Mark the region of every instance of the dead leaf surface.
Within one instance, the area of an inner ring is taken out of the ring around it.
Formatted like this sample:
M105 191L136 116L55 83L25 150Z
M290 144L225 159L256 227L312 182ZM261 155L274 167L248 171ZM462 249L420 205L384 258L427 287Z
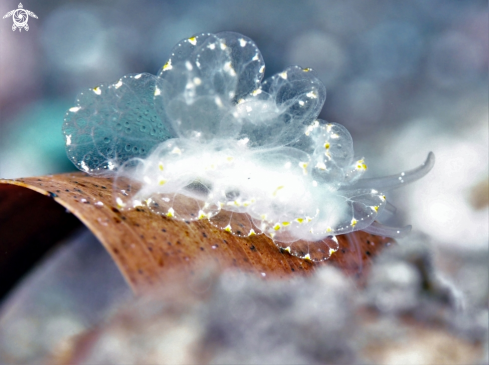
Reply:
M9 197L0 201L0 219L7 217L9 213L35 203L35 194L23 194L19 192L29 189L52 198L45 201L56 202L67 209L94 233L110 254L128 283L137 294L157 286L166 280L171 280L172 272L193 274L204 267L210 267L214 269L225 269L236 268L242 271L257 274L266 279L277 278L286 278L296 275L307 275L313 273L315 268L325 265L336 265L349 274L361 274L379 250L392 243L392 239L361 232L338 236L340 248L328 261L317 263L294 257L285 252L281 252L269 238L263 235L258 235L246 238L238 237L214 227L206 220L190 222L183 222L154 214L143 206L130 211L121 211L114 206L112 193L113 182L111 178L94 177L83 173L62 174L11 180L0 180L0 194ZM66 228L66 223L59 219L58 230ZM30 226L32 217L25 216L25 227ZM47 210L41 215L50 216L51 212ZM5 239L0 235L0 243ZM8 224L1 220L2 225Z

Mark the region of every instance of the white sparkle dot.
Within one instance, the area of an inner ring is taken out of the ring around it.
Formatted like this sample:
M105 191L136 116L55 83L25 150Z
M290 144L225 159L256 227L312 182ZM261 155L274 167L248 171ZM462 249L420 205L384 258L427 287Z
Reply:
M86 161L82 161L80 165L81 165L81 168L85 171L89 171L89 169L85 162Z

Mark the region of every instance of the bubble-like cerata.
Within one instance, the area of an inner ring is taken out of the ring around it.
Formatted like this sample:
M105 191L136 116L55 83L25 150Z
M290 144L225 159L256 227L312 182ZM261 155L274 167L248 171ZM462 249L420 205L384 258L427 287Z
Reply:
M261 54L252 40L238 33L224 32L216 34L200 34L184 40L174 48L169 59L156 76L146 73L125 76L113 84L103 84L80 94L65 116L63 128L68 156L79 169L91 174L115 174L115 202L121 210L145 205L156 214L183 220L207 219L214 225L233 234L244 236L266 234L281 248L295 255L314 260L325 260L339 247L335 236L358 230L391 237L399 236L409 231L411 226L396 228L383 226L376 219L383 210L394 211L384 195L387 191L418 179L427 174L434 164L434 155L430 152L425 163L413 170L382 178L361 178L368 168L363 158L355 157L351 135L342 125L317 119L326 97L325 87L311 69L293 66L263 81L265 66ZM307 252L297 242L313 242Z

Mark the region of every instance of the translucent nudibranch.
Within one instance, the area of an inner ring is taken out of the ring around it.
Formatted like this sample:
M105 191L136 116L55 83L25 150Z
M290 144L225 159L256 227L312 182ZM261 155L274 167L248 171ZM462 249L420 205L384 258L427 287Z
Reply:
M361 178L368 168L363 158L354 158L352 139L347 129L341 125L317 119L326 97L325 87L311 69L294 66L263 81L265 65L259 50L251 39L237 33L224 32L216 34L200 34L184 40L173 49L171 56L156 76L145 73L125 76L114 84L98 86L78 95L77 105L67 111L63 128L68 156L79 169L91 174L115 174L116 203L122 210L144 205L156 213L182 220L206 219L220 228L236 235L266 234L281 248L294 255L313 260L325 260L339 247L335 236L361 230L380 235L395 237L409 231L411 227L394 228L381 225L376 219L383 210L394 210L384 196L387 191L418 179L430 171L434 163L434 155L430 152L425 163L414 170L383 178ZM304 241L311 242L304 250Z

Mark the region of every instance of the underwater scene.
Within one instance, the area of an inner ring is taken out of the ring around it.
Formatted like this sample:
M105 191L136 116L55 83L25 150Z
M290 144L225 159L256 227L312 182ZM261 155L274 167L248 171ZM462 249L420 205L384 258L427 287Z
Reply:
M3 19L0 46L0 244L4 249L0 273L6 279L0 288L0 364L166 363L255 364L483 364L488 362L489 258L489 27L487 2L481 1L245 1L134 1L98 2L78 1L67 3L57 1L17 4L10 2L0 4ZM45 201L26 190L47 195Z

